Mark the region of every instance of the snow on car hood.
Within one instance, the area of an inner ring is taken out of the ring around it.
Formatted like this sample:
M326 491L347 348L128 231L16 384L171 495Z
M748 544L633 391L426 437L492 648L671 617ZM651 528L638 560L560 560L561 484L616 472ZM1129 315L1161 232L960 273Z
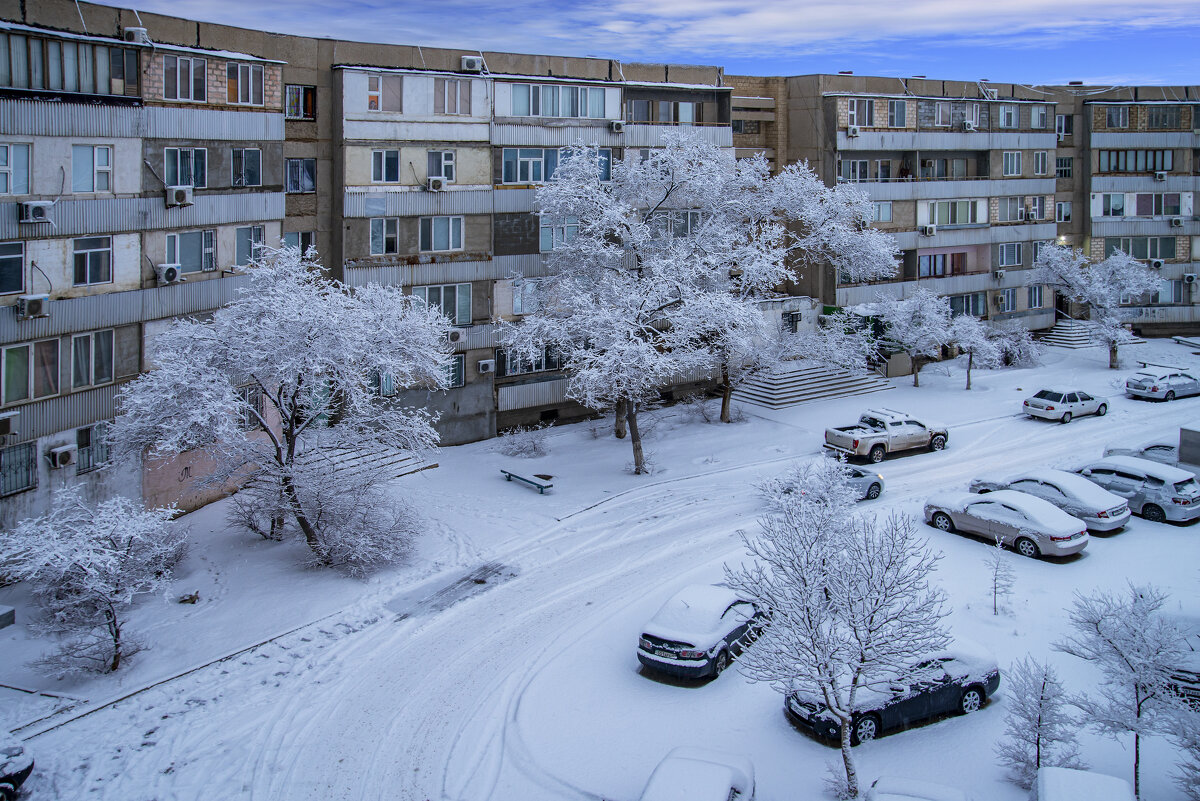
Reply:
M1010 478L1009 482L1024 478L1030 478L1053 484L1065 490L1076 500L1084 506L1098 511L1110 509L1125 503L1125 499L1112 493L1076 474L1061 470L1048 468L1028 471Z
M721 630L721 618L726 609L740 599L737 593L726 587L696 584L685 587L664 604L643 629L645 633L668 640L688 643L698 648L708 648L727 632Z
M8 736L2 736L0 740L0 774L5 776L18 773L24 770L32 764L33 760L19 741Z

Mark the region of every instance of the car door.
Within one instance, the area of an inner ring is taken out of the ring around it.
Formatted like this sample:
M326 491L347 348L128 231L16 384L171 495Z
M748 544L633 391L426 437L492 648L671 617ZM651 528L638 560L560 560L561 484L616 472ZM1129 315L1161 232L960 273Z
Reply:
M1118 483L1115 470L1111 468L1101 467L1084 469L1081 474L1090 481L1115 494L1119 494L1116 489ZM1128 498L1131 496L1127 494L1122 496Z
M1077 392L1070 392L1065 395L1064 400L1064 406L1065 410L1070 412L1074 416L1080 416L1082 413L1080 400Z
M962 514L955 516L955 525L958 529L994 539L997 525L1000 518L1000 504L985 500L966 505Z
M1061 509L1067 510L1078 508L1079 504L1070 496L1067 495L1062 489L1051 482L1039 481L1038 484L1039 491L1033 494Z
M1097 411L1099 404L1095 398L1084 392L1078 392L1079 415L1093 414Z
M920 422L913 420L906 420L904 424L906 435L906 439L905 448L914 448L923 447L929 444L929 433L926 427Z
M1031 478L1025 478L1016 480L1010 483L1007 488L1012 490L1026 493L1047 500L1051 500L1048 496L1049 487L1042 482Z
M929 660L915 665L908 683L908 692L894 704L894 712L898 718L897 725L906 726L930 717L932 695L947 675L938 660Z
M996 511L998 516L992 525L992 536L1001 540L1007 545L1013 544L1021 531L1035 528L1022 511L1001 502Z
M1172 387L1175 391L1177 397L1187 395L1191 395L1200 394L1200 381L1189 374L1181 373L1174 378Z
M738 601L730 605L722 616L723 628L729 632L725 637L726 642L732 646L736 646L739 651L744 647L744 639L753 619L755 611L753 604L746 601Z

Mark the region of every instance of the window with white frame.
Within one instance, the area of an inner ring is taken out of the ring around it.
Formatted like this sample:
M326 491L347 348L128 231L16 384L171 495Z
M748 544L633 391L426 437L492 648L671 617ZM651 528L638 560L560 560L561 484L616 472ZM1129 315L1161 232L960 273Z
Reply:
M24 242L0 242L0 294L10 294L23 292L24 287Z
M112 270L112 237L88 237L75 239L73 243L74 286L84 286L111 283L113 279Z
M461 283L459 284L416 286L412 290L412 294L431 306L438 309L450 320L451 324L461 326L470 325L472 320L471 313L471 283Z
M945 201L929 201L929 223L942 226L978 224L987 220L978 218L978 204L972 200L949 200Z
M1165 279L1160 282L1159 289L1151 295L1149 302L1152 304L1178 304L1184 302L1183 295L1184 285L1181 280L1175 280Z
M1048 107L1044 105L1034 105L1030 107L1031 117L1030 127L1034 129L1046 129L1048 125Z
M462 235L463 217L459 216L435 216L420 218L419 227L419 251L424 252L438 252L457 251L463 249Z
M935 105L935 117L934 126L945 127L950 126L952 118L952 107L950 102L939 101Z
M1056 178L1071 178L1073 174L1073 157L1056 157Z
M447 373L447 383L450 388L455 388L464 386L465 382L465 354L453 354L446 365Z
M1029 285L1027 288L1027 307L1030 309L1039 309L1044 307L1044 285Z
M469 115L471 111L471 81L467 79L456 79L436 78L434 94L434 114Z
M998 311L1001 313L1010 313L1016 311L1017 292L1016 288L1009 288L998 291Z
M1050 247L1054 244L1053 241L1036 241L1032 243L1032 260L1034 264L1041 258L1046 249Z
M498 361L503 364L503 376L510 376L557 370L561 368L561 360L553 347L545 347L537 352L531 357L500 351Z
M259 256L264 240L264 226L246 226L235 228L235 248L236 252L235 263L238 267L248 265L251 261Z
M207 60L202 58L163 55L164 79L164 98L168 100L187 100L197 102L206 102L207 98L206 82L207 74Z
M215 244L215 230L199 230L187 232L166 234L167 263L179 264L181 272L216 271Z
M1004 151L1002 155L1002 174L1005 176L1020 176L1022 173L1022 153L1019 151Z
M284 246L290 248L298 248L302 254L306 254L310 248L315 247L315 232L311 231L304 231L300 232L285 232L282 237Z
M439 177L448 182L454 182L456 178L456 151L450 150L439 150L435 151L428 151L427 158L428 177Z
M972 124L977 128L981 126L981 103L967 103L965 112L964 119Z
M1125 193L1104 193L1102 197L1101 215L1105 217L1121 217L1125 216Z
M1106 127L1122 129L1128 128L1129 122L1129 106L1119 105L1121 106L1106 106Z
M998 112L999 118L998 123L998 127L1003 128L1017 128L1019 125L1019 106L1007 104L1003 104L998 107Z
M540 229L540 248L541 252L547 252L565 243L572 241L578 235L579 225L577 217L569 216L564 224L553 225L543 219Z
M1034 175L1047 175L1049 171L1048 168L1048 151L1035 151L1034 156Z
M399 250L399 218L372 218L370 222L370 254L377 255L397 254Z
M315 158L290 158L285 161L286 176L285 191L289 193L315 193L316 162Z
M1027 199L1027 211L1026 218L1032 220L1042 220L1046 218L1045 209L1045 196L1033 196Z
M841 170L840 177L842 181L858 182L870 180L869 169L870 161L866 159L843 159L841 162Z
M673 210L654 212L646 216L646 221L654 239L681 239L690 236L697 231L704 221L702 212L697 210Z
M233 148L231 161L232 167L231 184L236 187L247 186L262 186L261 150L252 148Z
M190 186L198 188L203 188L207 186L207 150L203 148L189 148L169 147L164 149L164 170L165 182L167 186Z
M30 174L30 144L0 144L0 195L16 195L29 194L30 190L29 180Z
M56 395L59 391L59 340L55 338L36 342L7 345L0 348L0 400L6 405Z
M296 120L310 120L315 119L316 94L316 87L303 85L286 85L285 90L285 118Z
M1003 243L998 246L998 267L1013 267L1020 266L1022 262L1022 243Z
M227 78L227 102L231 104L264 106L264 69L262 65L254 64L241 64L230 62L227 66L226 74Z
M888 100L888 126L894 128L902 128L906 127L906 101L902 100Z
M0 449L0 495L7 495L26 490L36 488L38 474L36 441L18 444Z
M93 425L76 429L76 470L77 474L84 473L97 469L105 464L109 458L109 444L107 438L108 423L104 422L99 422Z
M873 222L892 222L892 201L873 202Z
M984 317L987 311L986 300L986 293L980 292L961 295L953 295L948 298L951 307L952 315L956 316L966 314L978 317Z
M256 383L236 387L234 391L242 402L238 409L238 418L239 427L245 431L254 430L261 427L260 419L262 421L264 410L262 388Z
M1073 115L1063 115L1056 115L1055 121L1056 125L1056 132L1060 137L1064 137L1073 135Z
M372 182L379 183L394 183L400 181L400 151L396 148L386 150L373 150L372 155Z
M511 89L511 116L524 116L605 118L605 90L601 88L550 85L512 84ZM649 117L649 104L645 109Z
M72 145L72 192L112 192L112 147L105 145L98 146L88 145Z
M114 380L114 331L110 329L89 334L76 335L72 337L72 388L78 389L110 383Z
M512 310L514 315L521 315L531 313L540 309L540 302L538 294L538 279L514 279L512 284L513 300Z
M403 82L401 75L393 74L370 74L368 78L367 102L368 110L390 112L402 112L402 105Z
M1056 222L1070 222L1072 218L1072 201L1059 201L1055 203L1056 217Z
M1174 105L1152 105L1147 108L1147 126L1152 129L1179 129L1181 125L1181 107Z
M998 197L998 222L1012 222L1023 221L1025 218L1025 200L1022 196Z
M867 127L873 125L874 109L874 99L852 99L848 100L848 125Z

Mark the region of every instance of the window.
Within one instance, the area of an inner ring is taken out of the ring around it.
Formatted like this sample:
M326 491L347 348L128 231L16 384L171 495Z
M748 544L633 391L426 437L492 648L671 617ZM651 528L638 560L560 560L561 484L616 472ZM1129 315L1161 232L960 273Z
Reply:
M308 120L315 119L316 91L315 86L293 85L286 85L285 90L285 119Z
M1044 287L1041 285L1031 285L1027 287L1027 307L1030 309L1039 309L1044 307Z
M984 317L986 313L986 293L981 292L969 294L950 296L949 298L952 314L956 316L966 314L978 317Z
M939 277L947 275L947 254L918 255L918 277Z
M850 99L848 103L848 124L851 125L867 127L873 125L874 107L874 99Z
M393 74L373 74L368 76L368 109L373 111L396 112L402 112L402 91L403 87L402 76Z
M227 102L231 104L252 105L264 105L264 67L259 65L227 63Z
M1099 150L1099 172L1103 173L1112 172L1146 172L1169 171L1173 170L1173 150Z
M930 201L929 206L929 223L942 226L974 224L987 221L979 219L977 209L977 203L972 200L951 200L949 201Z
M465 354L454 354L450 359L446 366L447 372L447 382L450 388L460 387L464 386L465 380Z
M997 295L999 304L998 309L999 313L1008 313L1016 311L1016 296L1017 292L1016 288L1002 289Z
M373 150L372 155L372 181L377 183L382 182L398 182L400 178L400 150Z
M36 442L27 442L0 449L0 495L7 495L34 488L37 484Z
M759 134L761 130L760 125L760 121L756 120L743 120L737 119L731 121L731 126L733 134L740 134L755 135Z
M370 254L377 255L395 254L399 252L399 218L375 218L370 220Z
M239 426L244 431L254 430L261 427L260 421L264 411L262 390L256 383L242 386L236 387L234 391L242 402L242 405L238 408Z
M1041 220L1046 218L1045 209L1045 196L1031 196L1027 202L1027 218L1031 220Z
M315 192L315 179L316 167L314 158L291 158L286 160L286 193L310 193Z
M77 192L112 192L111 178L112 164L112 148L108 146L74 145L72 149L72 191Z
M605 118L605 89L595 88L546 85L514 84L511 88L511 116L578 117ZM629 100L631 121L651 121L651 101ZM666 109L659 109L658 121L671 122L678 118L695 116L687 111L673 113L672 103L665 103ZM692 102L677 105L696 106Z
M537 311L540 307L538 292L538 279L514 279L512 283L513 303L512 310L514 315L521 315Z
M0 399L6 404L55 395L59 392L59 339L48 339L36 343L7 346L0 350L4 367L0 374Z
M7 194L29 194L30 144L13 144L11 145L0 145L0 195Z
M877 159L875 162L875 179L881 181L887 181L891 180L891 171L892 161L889 159Z
M873 202L873 216L872 218L874 222L892 222L892 201L885 201L883 202Z
M1072 201L1061 201L1055 203L1056 217L1056 222L1064 223L1071 221L1072 209Z
M526 148L504 148L503 153L502 179L504 183L541 183L550 179L557 167L559 153L558 149Z
M1181 193L1137 193L1135 197L1135 215L1141 217L1164 216L1176 216L1180 214L1181 206L1180 201Z
M453 325L471 325L471 285L467 283L446 285L418 286L413 288L412 294L432 306L441 310Z
M235 233L236 254L234 263L238 266L248 265L251 261L259 256L264 239L264 226L248 226L236 228Z
M1013 105L1000 105L998 110L999 114L998 128L1017 128L1019 125L1019 110L1017 106Z
M307 253L309 249L315 247L315 232L309 231L302 232L284 232L282 239L285 247L292 248L298 248L302 254Z
M577 217L568 217L565 224L553 225L543 221L540 230L540 251L546 252L574 239L578 233L579 226Z
M1047 128L1048 120L1048 107L1044 105L1035 105L1030 107L1031 113L1031 120L1030 127L1034 129L1043 129Z
M1128 128L1129 109L1128 106L1108 106L1106 109L1106 128Z
M1034 154L1034 175L1048 175L1048 155L1047 151L1036 151Z
M72 387L77 389L113 382L113 354L114 332L110 329L92 334L75 335L72 339Z
M48 40L19 33L8 34L0 33L0 85L20 89L42 89L93 94L138 95L138 50L133 48L111 47L83 42Z
M858 160L844 159L841 163L841 169L840 178L844 181L860 182L869 180L869 160Z
M1183 302L1183 289L1184 285L1181 280L1162 280L1158 290L1150 295L1149 304L1178 304Z
M112 259L111 236L74 239L74 286L81 286L109 283L112 281Z
M210 230L168 234L166 238L167 248L167 263L179 264L181 272L216 271L215 248L215 231Z
M1035 263L1041 258L1046 249L1055 244L1051 241L1036 241L1032 243L1033 251L1032 256Z
M1011 267L1020 266L1022 262L1022 243L1005 243L998 246L998 267Z
M1024 197L1014 196L1012 197L1004 197L998 198L998 221L1003 222L1013 222L1025 220L1024 207Z
M454 182L456 174L456 151L428 151L428 177L440 177L449 182Z
M627 100L627 120L633 122L647 122L651 121L650 100ZM516 91L518 87L514 87L514 115L516 111L517 102L515 96Z
M520 355L498 351L498 362L503 362L503 376L509 376L556 370L561 367L560 359L553 348L548 347L543 349L531 358L521 357Z
M200 188L207 187L207 151L203 148L173 148L169 147L164 149L164 170L165 182L167 186L190 186Z
M452 79L436 78L434 94L434 114L469 115L471 112L471 81L467 79Z
M1165 106L1155 105L1147 107L1147 126L1152 129L1179 129L1181 119L1180 106Z
M1005 176L1020 176L1022 173L1022 153L1019 151L1005 151L1002 155L1002 174Z
M1055 120L1056 132L1060 137L1064 137L1073 135L1073 115L1056 115Z
M1063 179L1072 177L1073 173L1073 157L1056 157L1056 178Z
M1102 194L1102 216L1107 217L1121 217L1125 215L1125 195L1122 193Z
M703 222L703 217L701 212L697 210L674 210L655 212L647 216L646 221L654 239L662 239L685 238L696 232Z
M1143 260L1148 259L1176 259L1176 241L1174 237L1106 237L1104 241L1105 245L1105 256L1110 255L1118 249L1135 259Z
M459 216L420 217L419 230L419 248L421 252L438 252L462 250L462 232L463 218Z
M170 100L190 100L204 103L207 99L206 89L207 65L206 59L163 55L164 71L164 98Z
M97 469L109 460L109 448L107 440L107 423L99 422L94 425L76 429L76 443L77 447L76 462L76 473L84 473Z
M7 243L0 243L0 294L9 294L22 292L24 288L24 245L20 242L11 242Z
M261 158L261 149L235 148L232 151L232 186L262 186Z
M903 100L888 100L888 126L895 128L904 128L906 125L906 102Z
M946 127L950 126L952 117L952 108L950 102L937 102L935 105L935 126Z

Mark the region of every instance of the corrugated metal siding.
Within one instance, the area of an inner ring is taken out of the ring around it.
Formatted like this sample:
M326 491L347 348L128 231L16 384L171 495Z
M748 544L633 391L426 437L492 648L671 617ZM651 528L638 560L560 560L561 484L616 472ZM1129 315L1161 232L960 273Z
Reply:
M854 185L864 190L876 201L899 200L920 200L1025 195L1053 195L1056 189L1056 178L1037 178L1030 179L927 180L923 181L854 182Z
M174 139L204 139L242 141L282 141L284 137L284 118L282 113L213 110L193 107L151 107L49 102L12 99L0 100L0 131L10 134L36 136L91 137L117 138L134 137Z
M404 264L360 266L347 266L345 282L351 286L364 286L372 283L399 286L417 286L425 284L498 280L518 275L537 277L549 274L544 266L540 254L498 257L489 261L438 262L412 265Z
M895 232L893 235L900 250L909 250L919 248L925 249L939 247L964 246L1010 242L1049 241L1057 236L1057 225L1052 222L1035 224L999 226L984 226L972 228L950 229L939 227L937 234L931 237L922 236L916 231Z
M497 390L497 407L500 412L526 408L563 403L566 399L566 390L568 382L565 378L533 383L501 386Z
M493 191L489 189L479 190L451 190L439 192L424 191L365 192L347 191L344 195L344 216L348 218L431 215L436 214L491 214Z
M1167 219L1153 220L1127 219L1123 220L1092 220L1091 235L1097 237L1160 236L1189 236L1200 235L1200 223L1189 216L1183 218L1182 227L1172 227Z
M1168 173L1163 181L1157 181L1152 174L1096 175L1092 177L1090 189L1092 193L1129 192L1169 192L1200 191L1200 176Z
M602 121L604 125L580 125L536 123L530 124L497 123L492 126L491 144L505 146L564 147L581 142L587 145L593 144L605 147L619 147L626 144L625 135L612 133L607 127L607 121Z
M279 112L213 110L191 107L150 107L145 109L147 120L145 138L194 139L262 142L269 141L282 141L284 137L284 114Z
M1135 307L1128 309L1132 314L1132 320L1135 324L1152 322L1161 323L1183 323L1200 322L1200 307L1191 305L1182 305L1180 306L1143 307Z
M1090 146L1095 149L1116 148L1136 148L1151 149L1174 148L1196 148L1200 142L1200 137L1191 132L1177 131L1142 131L1138 132L1092 132L1090 138Z
M500 189L493 192L494 209L496 213L528 212L536 209L536 189Z
M1053 150L1058 146L1056 133L1004 132L999 131L987 132L889 131L862 131L858 137L848 137L845 130L838 130L836 137L838 151L889 150L950 150L1042 149Z
M459 353L475 349L492 349L498 346L498 326L489 323L458 329L464 336L455 346L454 350Z
M14 441L23 441L90 424L103 420L111 419L116 414L116 395L119 384L101 387L35 402L16 408L19 413L15 426L19 433Z
M623 135L616 135L616 146L635 147L657 147L662 145L663 134L670 131L685 131L698 133L703 140L719 147L733 147L732 128L728 125L674 126L638 124L627 124Z
M244 222L255 222L283 219L285 211L285 195L278 192L219 195L205 194L196 196L194 205L183 207L167 207L162 196L134 198L110 198L81 200L65 199L57 202L51 212L54 224L19 224L17 202L0 203L0 239L39 239L163 229L174 229Z

